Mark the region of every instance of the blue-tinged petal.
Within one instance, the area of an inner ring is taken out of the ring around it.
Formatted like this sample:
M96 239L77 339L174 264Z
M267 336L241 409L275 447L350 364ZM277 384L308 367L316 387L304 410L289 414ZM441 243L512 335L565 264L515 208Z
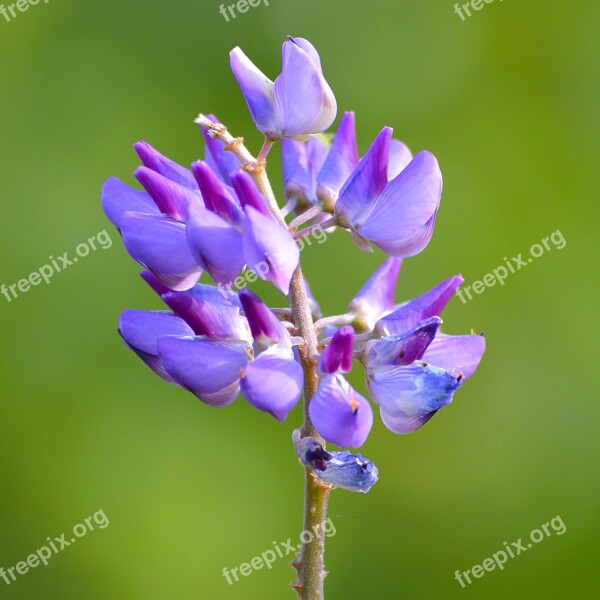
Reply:
M383 422L391 430L398 434L410 433L425 423L441 408L451 402L455 391L462 385L462 376L455 377L443 369L419 361L407 366L377 368L367 371L367 384L374 398L379 404Z
M192 190L197 190L197 185L190 170L182 166L163 155L144 140L134 144L134 148L145 166L157 172L171 180Z
M203 337L163 337L158 340L158 353L163 362L165 369L178 384L195 394L204 402L216 406L224 406L233 402L236 398L239 391L239 380L242 370L250 358L248 353L249 347L245 342L216 340Z
M283 171L286 197L298 199L305 203L312 204L317 201L316 191L318 174L324 164L328 151L327 145L318 136L313 136L306 142L287 139L282 140Z
M395 250L395 255L401 255L402 246L408 245L410 254L414 254L414 250L422 248L429 240L433 224L432 219L438 210L442 191L442 176L436 159L431 153L424 151L419 153L397 177L386 185L382 192L359 213L353 219L353 225L360 235L377 244L382 243L387 244L387 248ZM415 237L417 241L414 249L409 246Z
M271 216L267 216L259 212L250 206L246 206L245 211L246 218L243 229L243 248L248 267L254 271L263 279L268 279L283 293L287 295L293 274L298 265L300 253L297 243L287 229L281 225Z
M243 214L238 202L233 196L230 190L213 171L205 161L198 161L192 164L193 173L196 178L201 191L205 207L231 224L240 227L243 220Z
M284 421L289 413L297 404L301 396L303 388L303 368L292 358L288 359L264 353L255 360L247 364L242 375L241 388L243 394L250 404L261 411L268 412L280 421Z
M385 127L378 135L367 152L342 188L335 206L335 213L343 226L353 227L355 221L372 203L384 189L388 181L387 176L388 168L390 140L393 132L391 128Z
M320 63L316 50L306 50L308 42L304 40L299 44L297 40L291 39L283 43L282 58L283 65L282 72L274 82L275 107L278 133L285 137L296 137L324 132L334 120L337 112L336 100L330 87L323 76Z
M203 134L206 144L205 160L212 170L217 173L223 182L227 185L231 185L231 174L237 171L240 167L240 163L237 157L231 152L225 150L223 144L212 137L206 128L201 126L201 130ZM214 115L210 114L206 116L214 123L220 123L219 119Z
M311 420L319 433L325 440L343 447L351 446L358 448L365 442L371 429L373 421L373 414L369 402L354 389L350 385L342 375L326 375L321 378L318 390L311 400L309 406L309 412Z
M173 379L165 370L161 360L158 355L157 344L158 339L165 336L186 336L193 335L191 328L181 319L166 311L125 310L121 315L119 325L119 332L128 346L154 371L160 376L171 383L176 383Z
M327 207L332 208L343 186L359 163L359 157L355 126L355 117L354 112L346 112L341 120L333 142L326 160L318 176L317 185L318 198L324 202Z
M195 259L204 267L215 281L220 284L228 284L232 282L240 275L243 270L245 263L242 247L242 236L240 231L230 223L206 208L195 206L190 212L187 227L187 236L190 250Z
M423 251L429 243L433 234L437 213L434 214L427 223L416 231L405 237L389 241L373 240L373 243L385 252L393 256L404 257L411 257L416 255Z
M403 143L397 140L393 139L390 144L390 155L388 169L388 180L390 181L397 177L412 160L413 158L412 154L408 147Z
M373 462L359 454L353 454L347 451L341 452L331 452L333 458L326 463L326 469L316 473L319 478L324 481L335 485L340 488L345 489L349 491L367 493L378 480L378 470L376 466Z
M377 320L392 309L394 305L395 291L403 259L392 257L384 262L375 272L351 302L349 306L350 311L354 312L361 327L368 331L372 330Z
M456 275L446 280L431 290L420 296L399 306L396 310L379 320L375 329L383 335L392 335L406 332L418 325L420 322L433 316L440 315L447 304L464 281L462 275Z
M157 172L145 167L140 167L133 173L138 180L150 195L162 213L167 215L178 221L183 222L187 219L188 209L191 204L202 204L202 198L199 190L193 190L169 179Z
M486 347L485 338L481 335L474 334L457 336L438 334L422 356L424 361L441 368L456 376L462 375L465 379L471 376L478 367Z
M163 300L172 310L175 314L184 319L198 336L205 336L216 339L235 339L251 341L249 326L247 320L240 314L240 305L237 294L209 285L198 284L184 292L169 292L161 296Z
M111 222L120 230L120 224L124 214L128 212L137 212L141 213L159 215L160 211L148 193L133 188L128 185L116 177L111 177L104 184L102 190L102 203L104 211Z
M439 317L435 316L421 322L417 327L406 333L385 337L380 340L367 342L364 354L364 361L369 368L373 368L392 365L399 366L408 365L423 358L425 352L434 339L442 323Z
M354 331L352 326L346 325L342 327L333 335L332 339L321 355L320 367L322 372L328 374L334 374L338 372L347 373L352 370L354 347Z
M153 272L163 284L172 289L179 290L189 289L197 282L202 272L201 268L192 256L187 241L185 225L166 216L160 215L150 215L130 212L125 214L121 220L121 231L126 248L132 257L145 267Z
M259 130L266 134L274 132L276 128L274 101L274 83L260 71L248 58L240 48L236 47L230 54L231 67L248 105L253 119Z

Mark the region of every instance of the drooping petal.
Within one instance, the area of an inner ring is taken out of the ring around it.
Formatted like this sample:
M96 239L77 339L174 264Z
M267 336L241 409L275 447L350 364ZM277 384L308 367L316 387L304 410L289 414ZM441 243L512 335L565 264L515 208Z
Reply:
M405 333L429 317L440 315L447 304L464 281L462 275L456 275L446 280L431 290L420 296L399 306L396 310L379 320L376 326L376 330L383 335L391 335Z
M396 287L403 259L392 257L386 260L375 272L351 302L349 306L350 311L356 313L360 325L367 331L371 331L377 320L393 308Z
M367 371L367 384L375 400L379 403L383 422L392 431L402 434L411 432L424 424L441 408L451 402L455 391L462 385L462 377L455 377L445 370L426 363L418 361L407 366L377 368Z
M254 293L247 289L242 289L239 293L239 297L247 320L248 320L253 337L256 343L268 347L272 344L289 344L289 333L275 315L261 299Z
M160 211L148 193L131 187L116 177L111 177L104 184L102 190L102 203L105 214L117 229L121 229L120 224L124 214L128 212L137 212L147 214L160 215Z
M184 186L169 179L157 172L146 167L141 167L136 170L134 174L138 180L151 196L161 212L180 222L185 222L188 214L188 209L191 204L202 204L202 198L199 190L192 190L188 187Z
M324 132L334 120L337 112L337 105L333 92L323 76L317 52L308 41L298 38L291 38L283 44L282 57L283 66L282 71L274 84L275 107L278 133L284 137L297 137Z
M288 359L263 353L255 360L248 363L245 367L241 382L241 390L248 402L261 411L268 412L280 421L284 421L291 410L297 405L302 393L304 380L302 367L292 358Z
M444 369L455 376L462 375L465 379L471 376L477 368L484 353L486 344L484 336L475 334L456 336L438 333L423 355L423 360L437 367Z
M288 294L292 276L298 265L300 253L297 243L287 229L278 223L273 217L264 215L250 206L245 206L245 213L246 217L243 229L243 251L249 268L256 272L262 279L268 279L284 294Z
M247 320L240 313L240 303L237 295L224 289L209 285L198 284L184 292L170 292L162 295L162 299L173 311L177 315L188 323L196 335L219 339L236 339L251 342L250 331Z
M286 198L297 198L305 204L314 204L317 200L316 191L318 174L322 167L328 152L326 144L317 136L313 136L306 142L287 139L282 139L282 152L284 181Z
M344 373L349 373L352 369L354 346L354 331L351 326L347 325L342 327L336 332L328 345L321 355L320 367L322 372L327 374Z
M413 157L411 152L407 146L398 140L392 139L390 145L390 155L388 169L388 180L391 181L412 161Z
M186 235L186 227L181 223L163 215L152 215L128 212L121 218L121 231L126 248L132 257L145 267L153 272L160 281L168 287L175 290L185 290L193 286L198 280L203 271L191 254Z
M393 132L391 128L385 127L377 136L369 149L342 188L338 200L335 205L335 213L342 225L352 227L355 221L372 203L384 189L388 181L387 176L388 168L390 140Z
M309 412L311 420L319 433L325 440L343 447L351 446L357 448L361 446L367 438L373 423L373 414L369 402L354 390L342 375L326 375L321 378L318 390L311 400L309 406Z
M341 120L337 132L324 164L318 176L317 185L318 198L328 207L332 208L343 186L359 163L359 157L355 126L355 117L354 112L345 112Z
M438 209L442 191L442 176L436 159L431 153L424 151L418 154L398 176L387 184L381 193L376 197L358 214L354 217L352 224L360 235L376 244L384 243L388 252L393 251L395 256L407 253L402 246L408 246L408 252L412 255L415 249L421 249L428 243L434 222L431 221ZM413 249L413 239L417 240Z
M222 181L227 185L231 186L231 174L238 171L240 167L240 163L237 157L231 152L225 150L223 144L212 137L206 128L201 125L201 130L206 144L205 161L214 172L218 174ZM206 116L214 123L220 123L219 119L214 115L210 114Z
M274 87L273 82L260 71L248 58L240 48L236 47L231 51L230 56L231 67L245 98L254 121L259 130L266 134L276 130L274 99Z
M145 141L141 141L134 144L134 148L145 166L157 172L171 180L192 190L197 190L197 185L190 170L182 166L163 155Z
M435 316L423 321L413 329L406 333L385 337L380 340L367 342L364 354L364 361L369 368L374 368L393 365L398 366L408 365L417 360L421 360L424 354L434 339L442 323L439 317ZM438 366L443 366L433 362Z
M121 314L119 325L119 332L127 345L154 371L165 380L175 383L172 377L165 371L162 361L158 356L157 343L158 339L165 336L186 336L193 335L191 328L181 319L166 311L150 311L129 309Z
M333 458L326 463L326 470L317 472L317 476L324 481L335 485L340 488L345 489L349 491L367 493L378 480L378 470L376 466L373 462L359 454L353 454L347 451L339 452L331 452Z
M229 189L213 171L205 161L198 161L192 164L192 169L199 185L206 208L222 218L229 223L237 227L241 226L243 219L243 215L240 207L237 201L233 196Z
M248 346L245 342L218 340L202 337L163 337L158 340L158 352L166 370L177 383L193 393L206 403L215 406L224 406L232 403L236 398L239 391L239 382L241 371L249 359Z

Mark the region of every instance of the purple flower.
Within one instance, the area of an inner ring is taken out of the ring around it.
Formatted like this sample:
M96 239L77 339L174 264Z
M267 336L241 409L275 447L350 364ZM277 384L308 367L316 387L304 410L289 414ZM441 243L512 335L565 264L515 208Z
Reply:
M408 257L419 253L426 247L432 235L442 190L442 178L437 161L433 155L426 151L420 152L402 169L402 164L406 158L402 152L390 150L392 130L386 126L379 134L368 151L343 187L335 207L335 215L339 224L349 229L358 245L368 250L370 241L392 256ZM396 162L390 163L392 156Z
M265 76L247 57L238 46L230 52L231 67L244 95L254 121L259 130L272 140L284 137L299 138L325 131L335 119L337 107L334 95L323 75L319 56L315 48L305 38L289 38L283 45L282 72L274 82Z
M344 326L334 336L322 355L320 365L323 373L316 393L310 401L309 412L311 420L319 433L325 440L343 447L351 446L357 448L361 446L367 438L373 423L373 415L369 402L350 385L342 374L351 371L354 347L353 340L353 329L349 326Z

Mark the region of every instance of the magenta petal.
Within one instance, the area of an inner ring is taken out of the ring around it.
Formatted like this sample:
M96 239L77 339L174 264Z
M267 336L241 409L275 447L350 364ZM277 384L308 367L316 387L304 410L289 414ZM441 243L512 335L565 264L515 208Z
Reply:
M161 296L173 290L166 286L150 271L143 271L139 274L145 282L155 291L157 295Z
M483 335L474 334L457 336L438 334L428 348L423 357L424 361L441 368L456 376L462 375L465 379L471 376L477 368L484 353L486 344Z
M187 227L187 236L192 254L195 258L209 273L217 283L226 285L233 282L241 273L244 267L245 261L242 248L242 235L238 229L213 212L203 207L195 207L190 212Z
M371 407L368 401L354 390L342 375L322 376L317 392L310 401L309 408L310 418L320 435L327 441L343 447L360 447L366 440L371 429L373 421L373 415Z
M413 300L407 302L378 321L376 328L382 335L391 335L404 333L415 327L423 320L433 316L439 316L458 288L465 281L460 274L446 280L431 290Z
M267 347L275 343L282 343L287 344L289 341L289 334L283 325L276 316L260 298L253 292L247 289L243 289L239 292L239 296L244 312L245 316L248 321L254 340L258 343Z
M175 383L171 376L166 372L158 355L157 340L164 336L184 336L193 335L191 328L183 321L169 312L161 311L127 310L120 315L119 332L128 346L154 371L160 376L171 383Z
M372 203L384 189L388 181L387 177L389 156L389 149L392 132L391 128L385 127L378 135L367 152L341 190L339 198L335 206L335 214L341 219L342 225L353 226L355 221Z
M247 172L241 170L232 175L231 180L234 189L240 201L242 207L251 206L258 211L267 216L271 215L267 202L256 186L252 178Z
M258 409L269 413L282 422L287 418L288 414L297 404L302 394L304 380L302 367L294 360L271 355L263 353L255 360L248 363L241 381L241 389L248 402Z
M273 82L262 73L248 58L240 48L236 47L230 54L231 67L249 107L252 117L258 128L262 133L274 132L276 128L275 115Z
M199 190L192 190L167 178L153 170L146 167L141 167L136 170L134 174L150 195L162 213L167 215L178 221L185 222L190 204L202 204L202 198Z
M249 359L247 343L237 341L223 341L200 337L193 338L161 337L158 342L158 353L167 371L176 382L196 395L204 402L216 406L224 406L233 402L236 398L239 391L239 380L241 371Z
M159 215L160 211L148 193L133 188L128 185L116 177L111 177L104 184L102 191L102 203L104 211L111 222L120 230L120 224L124 214L128 212L135 212Z
M185 225L163 215L149 215L138 213L126 213L121 221L121 229L125 246L132 257L154 273L162 283L172 289L181 290L189 289L197 282L202 272L201 268L192 256L187 241Z
M281 225L271 215L267 216L259 212L250 206L246 206L245 211L246 217L243 230L243 248L249 269L254 271L263 279L268 279L283 293L287 295L293 274L298 265L300 253L297 243L287 229Z
M197 185L190 170L164 156L144 140L134 144L134 148L145 166L173 181L192 190L197 190Z
M338 372L349 373L352 369L354 346L354 331L351 326L347 325L342 327L336 332L326 348L322 353L320 366L323 373L328 374L334 374Z

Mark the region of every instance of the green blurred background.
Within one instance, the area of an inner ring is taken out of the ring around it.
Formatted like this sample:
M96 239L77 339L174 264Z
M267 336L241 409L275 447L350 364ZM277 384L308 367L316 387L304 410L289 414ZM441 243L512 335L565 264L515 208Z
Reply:
M429 425L409 436L394 436L378 419L362 451L379 465L380 481L367 496L338 491L332 495L330 515L338 533L327 541L327 598L546 598L598 598L599 531L597 338L598 272L598 47L599 3L588 1L495 1L463 22L453 11L453 0L301 0L272 0L227 23L218 12L219 1L49 0L8 22L0 17L0 169L3 215L0 221L1 283L11 284L107 227L114 242L10 303L0 296L1 347L0 352L0 566L8 568L101 508L111 523L7 586L0 579L0 597L18 599L294 598L287 586L294 576L286 558L229 586L221 573L301 533L303 476L291 449L290 432L301 422L300 408L283 425L240 400L225 410L214 410L154 376L123 344L115 331L121 309L160 307L99 207L100 187L113 174L132 182L137 161L131 145L142 138L185 165L203 155L203 141L192 119L200 112L214 112L256 152L261 144L228 65L228 51L238 44L271 77L280 71L280 45L288 33L309 38L317 47L341 110L355 109L362 152L384 124L415 151L427 148L439 157L446 186L433 240L423 254L404 263L397 299L412 298L459 271L469 284L558 229L568 242L464 305L456 297L444 314L446 333L485 332L489 348L476 375ZM361 252L341 233L303 253L306 274L326 313L340 312L383 257ZM567 528L464 589L454 579L455 569L465 570L559 514ZM272 177L280 190L279 151L272 158ZM283 299L263 286L267 299L281 306ZM364 390L358 367L352 381Z

